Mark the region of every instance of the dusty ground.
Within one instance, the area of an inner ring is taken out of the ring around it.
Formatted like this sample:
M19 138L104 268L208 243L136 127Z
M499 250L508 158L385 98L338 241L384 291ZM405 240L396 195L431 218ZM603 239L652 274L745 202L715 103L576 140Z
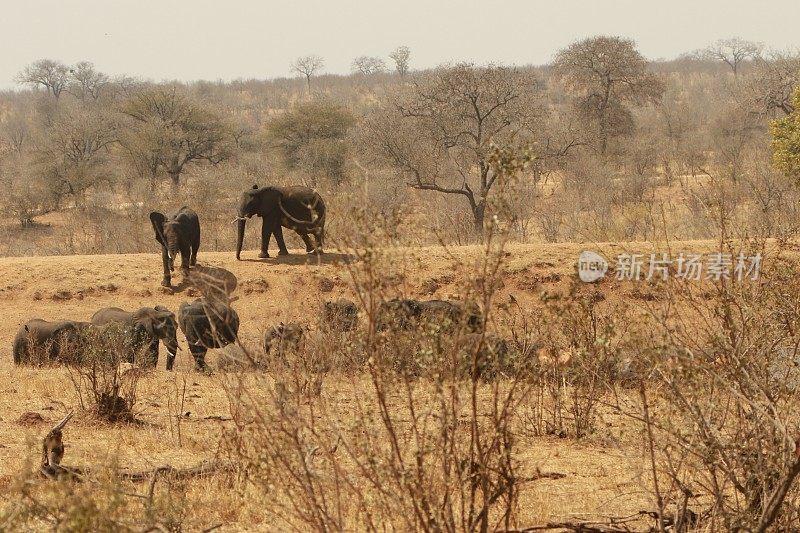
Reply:
M162 304L176 311L180 303L200 295L176 273L174 291L160 288L160 257L155 254L0 258L0 298L5 318L0 324L0 345L7 347L0 363L0 474L7 479L22 468L25 460L32 457L43 433L68 410L78 403L66 370L14 368L11 358L11 341L18 327L29 318L88 320L96 309L110 305L131 309ZM66 429L67 464L81 466L96 464L116 454L123 469L140 469L168 463L177 466L195 464L214 455L219 433L230 410L218 375L206 376L193 373L186 349L179 353L176 373L163 371L163 347L159 370L143 378L137 410L144 426L112 426L99 424L79 415ZM646 486L638 429L633 422L610 418L602 420L597 437L579 443L555 438L520 437L525 468L565 473L564 479L539 481L526 486L522 496L522 523L534 523L559 517L627 515L652 506ZM254 251L243 252L244 261L237 262L231 253L199 253L200 270L235 283L236 308L242 319L240 333L245 342L255 342L267 325L290 319L313 324L322 300L354 296L345 254L328 253L319 261L293 250L293 256L257 261ZM611 257L623 251L648 253L654 245L630 243L623 245L513 245L508 247L498 302L514 297L522 306L535 305L542 290L560 290L568 286L579 252L589 247ZM414 297L445 298L460 293L459 285L479 261L481 247L397 249L392 291ZM629 299L634 287L611 279L599 286L612 299ZM24 412L38 412L45 421L31 425L17 423ZM713 242L682 243L681 251L712 249ZM227 515L223 502L215 509L206 509L209 522ZM175 419L182 413L180 428ZM212 364L217 354L208 354Z

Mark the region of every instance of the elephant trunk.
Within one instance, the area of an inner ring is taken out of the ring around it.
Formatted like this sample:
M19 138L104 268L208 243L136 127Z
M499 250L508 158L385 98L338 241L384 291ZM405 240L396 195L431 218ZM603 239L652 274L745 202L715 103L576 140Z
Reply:
M166 233L167 240L168 260L168 264L170 271L174 271L174 265L175 259L179 250L178 238L175 231L170 231Z
M165 346L167 350L166 367L167 370L172 370L179 346L178 345L176 336L172 335L173 336L168 336L163 339Z
M246 218L240 215L240 217L238 220L237 246L236 249L236 259L239 260L241 251L243 244L244 235L246 222Z

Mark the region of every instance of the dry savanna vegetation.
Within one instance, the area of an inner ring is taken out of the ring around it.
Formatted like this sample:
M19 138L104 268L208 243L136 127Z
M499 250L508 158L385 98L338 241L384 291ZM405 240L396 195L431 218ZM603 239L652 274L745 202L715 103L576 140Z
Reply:
M648 62L626 38L596 37L574 42L542 67L458 64L417 72L410 49L400 46L385 59L365 56L354 59L350 76L325 75L322 56L303 56L290 65L296 79L161 83L106 76L87 61L72 65L44 59L24 67L17 78L24 90L0 93L0 288L5 313L0 332L9 352L0 364L0 530L109 531L633 531L792 531L800 520L800 429L796 415L800 398L800 258L796 244L800 139L800 55L733 38L670 61ZM154 369L118 327L84 327L58 347L59 362L29 354L16 365L10 350L20 326L33 318L88 322L101 307L179 309L199 296L236 310L239 331L227 346L208 351L208 371L198 371L181 330L176 366L168 372L164 345ZM254 185L311 186L326 200L325 254L305 254L287 229L291 255L256 259L257 226L249 224L241 262L234 257L238 198ZM198 264L163 288L161 255L147 214L187 205L198 213L202 232ZM591 284L579 280L577 257L587 248L610 260L607 276ZM684 260L697 255L717 261L694 280ZM640 280L625 264L641 255Z

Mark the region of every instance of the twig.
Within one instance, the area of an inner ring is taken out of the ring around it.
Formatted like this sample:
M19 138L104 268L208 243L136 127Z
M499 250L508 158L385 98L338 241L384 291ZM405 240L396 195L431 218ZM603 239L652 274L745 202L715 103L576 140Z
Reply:
M658 510L657 525L659 533L665 533L663 518L664 516L664 502L660 490L658 479L652 425L650 422L650 413L646 393L646 389L644 379L640 383L640 394L642 401L644 421L647 438L648 448L651 470L653 485L656 498L656 502Z

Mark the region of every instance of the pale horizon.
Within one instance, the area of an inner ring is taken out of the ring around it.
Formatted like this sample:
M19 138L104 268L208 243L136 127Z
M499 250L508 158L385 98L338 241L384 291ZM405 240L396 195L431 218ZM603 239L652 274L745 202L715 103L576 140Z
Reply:
M381 2L300 0L289 5L240 0L225 2L175 0L168 3L151 0L111 2L83 0L75 4L47 0L37 3L13 4L4 8L4 22L0 24L0 45L8 52L0 56L0 90L21 87L13 80L25 65L44 57L72 64L85 59L94 63L97 69L112 76L127 75L156 81L171 80L181 81L292 78L288 65L299 56L315 54L325 58L324 74L348 74L353 58L363 55L382 57L391 66L388 54L400 44L410 47L412 69L428 69L447 62L471 61L478 63L497 62L509 65L539 65L549 63L556 52L576 40L595 35L615 35L635 40L641 53L650 60L670 59L706 46L719 39L733 37L760 42L770 49L782 50L798 48L800 40L793 24L800 16L800 3L786 0L758 3L714 0L703 2L681 0L667 4L644 1L585 2L568 0L557 3L506 1L490 7L476 1L408 2Z

